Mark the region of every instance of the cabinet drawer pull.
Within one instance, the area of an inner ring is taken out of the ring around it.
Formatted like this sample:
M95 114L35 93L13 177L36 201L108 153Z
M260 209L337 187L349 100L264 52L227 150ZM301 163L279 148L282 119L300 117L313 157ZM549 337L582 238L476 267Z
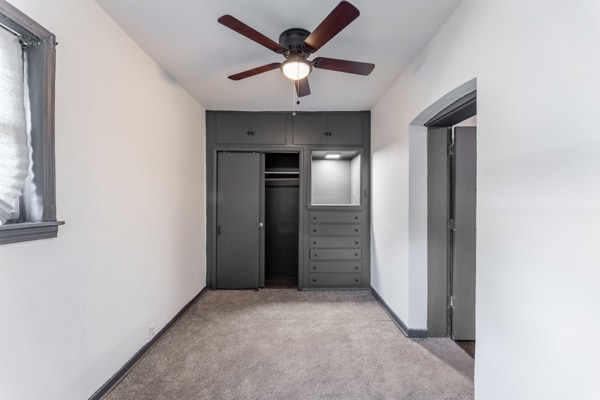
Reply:
M314 284L315 283L318 281L315 279L312 280Z
M360 218L357 216L355 216L354 219L357 220Z
M355 270L359 270L359 267L357 266L355 266Z
M355 230L355 232L358 232L359 231L357 227Z
M313 216L313 220L317 220L317 217L315 216Z
M315 257L319 256L315 253L313 253L314 257Z
M353 254L357 257L360 255L357 253Z
M316 233L317 231L317 229L313 229L313 232Z
M317 245L317 242L313 242L313 245Z
M360 243L357 241L355 241L355 244L358 245Z
M318 268L315 266L313 266L313 270L316 270Z
M355 283L356 281L358 284L359 280L360 279L355 279Z

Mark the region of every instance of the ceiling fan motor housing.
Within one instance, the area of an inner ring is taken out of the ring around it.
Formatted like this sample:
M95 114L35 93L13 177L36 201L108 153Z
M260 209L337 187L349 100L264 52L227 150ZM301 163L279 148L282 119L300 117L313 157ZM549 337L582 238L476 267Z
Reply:
M279 44L286 49L283 54L286 59L289 59L291 57L298 57L302 59L306 59L310 55L310 51L306 47L304 43L305 39L310 35L310 32L304 29L300 28L292 28L286 30L282 32L279 38Z

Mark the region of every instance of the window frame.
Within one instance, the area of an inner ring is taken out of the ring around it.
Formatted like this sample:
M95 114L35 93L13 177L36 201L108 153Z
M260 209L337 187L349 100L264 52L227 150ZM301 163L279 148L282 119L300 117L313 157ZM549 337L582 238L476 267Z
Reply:
M28 45L28 69L26 73L29 84L31 111L31 126L35 181L43 200L43 216L41 222L22 222L0 225L0 244L12 243L58 237L58 226L65 223L56 219L55 160L55 87L56 53L55 48L57 44L55 35L4 0L0 0L0 24L19 35Z

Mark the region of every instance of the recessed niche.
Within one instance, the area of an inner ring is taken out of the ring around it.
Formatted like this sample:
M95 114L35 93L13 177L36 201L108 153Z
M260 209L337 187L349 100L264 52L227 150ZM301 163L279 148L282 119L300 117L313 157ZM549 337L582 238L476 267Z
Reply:
M361 206L361 151L353 150L330 151L313 151L311 154L311 205L316 206Z

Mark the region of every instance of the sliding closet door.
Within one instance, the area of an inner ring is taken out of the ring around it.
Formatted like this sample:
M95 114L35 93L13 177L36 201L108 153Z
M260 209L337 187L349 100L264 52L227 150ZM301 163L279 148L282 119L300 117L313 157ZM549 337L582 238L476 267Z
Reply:
M218 153L217 178L217 258L216 287L232 289L237 288L259 288L259 269L260 229L259 225L260 199L260 153Z

